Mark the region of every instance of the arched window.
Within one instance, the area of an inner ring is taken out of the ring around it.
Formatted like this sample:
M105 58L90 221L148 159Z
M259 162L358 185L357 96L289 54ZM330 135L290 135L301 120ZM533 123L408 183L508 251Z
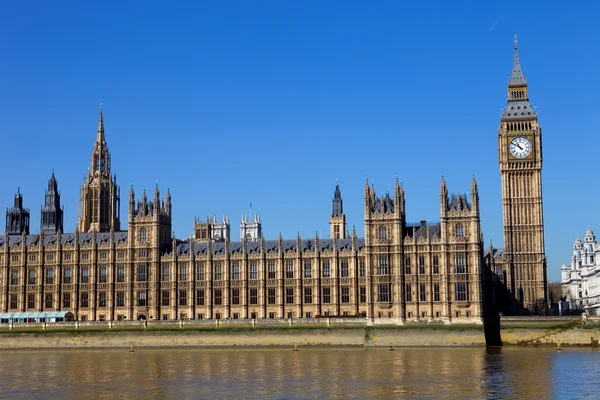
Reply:
M387 231L386 227L382 226L379 229L379 235L380 239L386 239L387 237Z
M461 238L465 237L464 236L464 227L460 224L459 223L456 227L456 237Z
M593 246L591 243L589 246L589 252L593 252Z
M142 228L141 230L140 228L140 242L142 243L146 243L147 241L147 233L146 228Z
M579 250L577 253L577 258L581 258L581 253Z

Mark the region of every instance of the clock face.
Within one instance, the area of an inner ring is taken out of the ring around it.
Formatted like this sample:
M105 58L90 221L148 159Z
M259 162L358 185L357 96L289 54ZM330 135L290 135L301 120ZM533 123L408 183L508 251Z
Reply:
M523 137L519 137L512 140L509 147L510 154L516 158L522 159L527 157L531 152L532 148L531 144L529 140Z

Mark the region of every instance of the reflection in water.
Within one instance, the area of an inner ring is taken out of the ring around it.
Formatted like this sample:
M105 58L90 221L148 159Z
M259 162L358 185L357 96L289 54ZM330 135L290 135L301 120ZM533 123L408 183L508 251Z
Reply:
M591 350L566 350L559 353L551 349L509 348L490 350L475 348L455 348L369 349L305 349L295 352L290 349L238 349L234 350L202 349L137 350L133 354L126 350L94 351L18 351L1 353L0 376L0 398L149 398L154 399L185 398L372 398L376 397L427 398L542 398L570 397L576 392L578 397L593 397L600 388L594 384L599 373L598 352Z

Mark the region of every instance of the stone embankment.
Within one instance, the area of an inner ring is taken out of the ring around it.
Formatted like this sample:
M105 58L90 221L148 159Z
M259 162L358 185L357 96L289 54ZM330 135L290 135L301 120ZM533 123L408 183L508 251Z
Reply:
M474 324L408 323L401 325L367 324L365 319L333 319L268 320L223 320L167 321L79 322L24 324L0 324L0 349L126 348L197 347L248 347L341 346L372 347L475 346L482 347L486 345L483 325ZM590 319L584 322L579 318L559 317L541 318L506 318L500 322L500 336L504 346L512 345L533 346L547 345L576 346L597 346L600 338L600 321Z

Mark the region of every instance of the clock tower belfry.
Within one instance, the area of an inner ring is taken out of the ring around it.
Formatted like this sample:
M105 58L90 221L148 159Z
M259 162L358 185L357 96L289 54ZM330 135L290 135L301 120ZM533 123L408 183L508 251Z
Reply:
M512 73L508 85L508 103L502 113L498 136L499 165L501 174L503 221L505 254L507 258L507 287L515 299L516 312L534 314L543 314L547 308L547 277L545 251L541 170L542 170L542 144L541 137L542 131L536 112L529 103L527 83L520 66L518 55L518 42L515 35L514 48L514 61Z

